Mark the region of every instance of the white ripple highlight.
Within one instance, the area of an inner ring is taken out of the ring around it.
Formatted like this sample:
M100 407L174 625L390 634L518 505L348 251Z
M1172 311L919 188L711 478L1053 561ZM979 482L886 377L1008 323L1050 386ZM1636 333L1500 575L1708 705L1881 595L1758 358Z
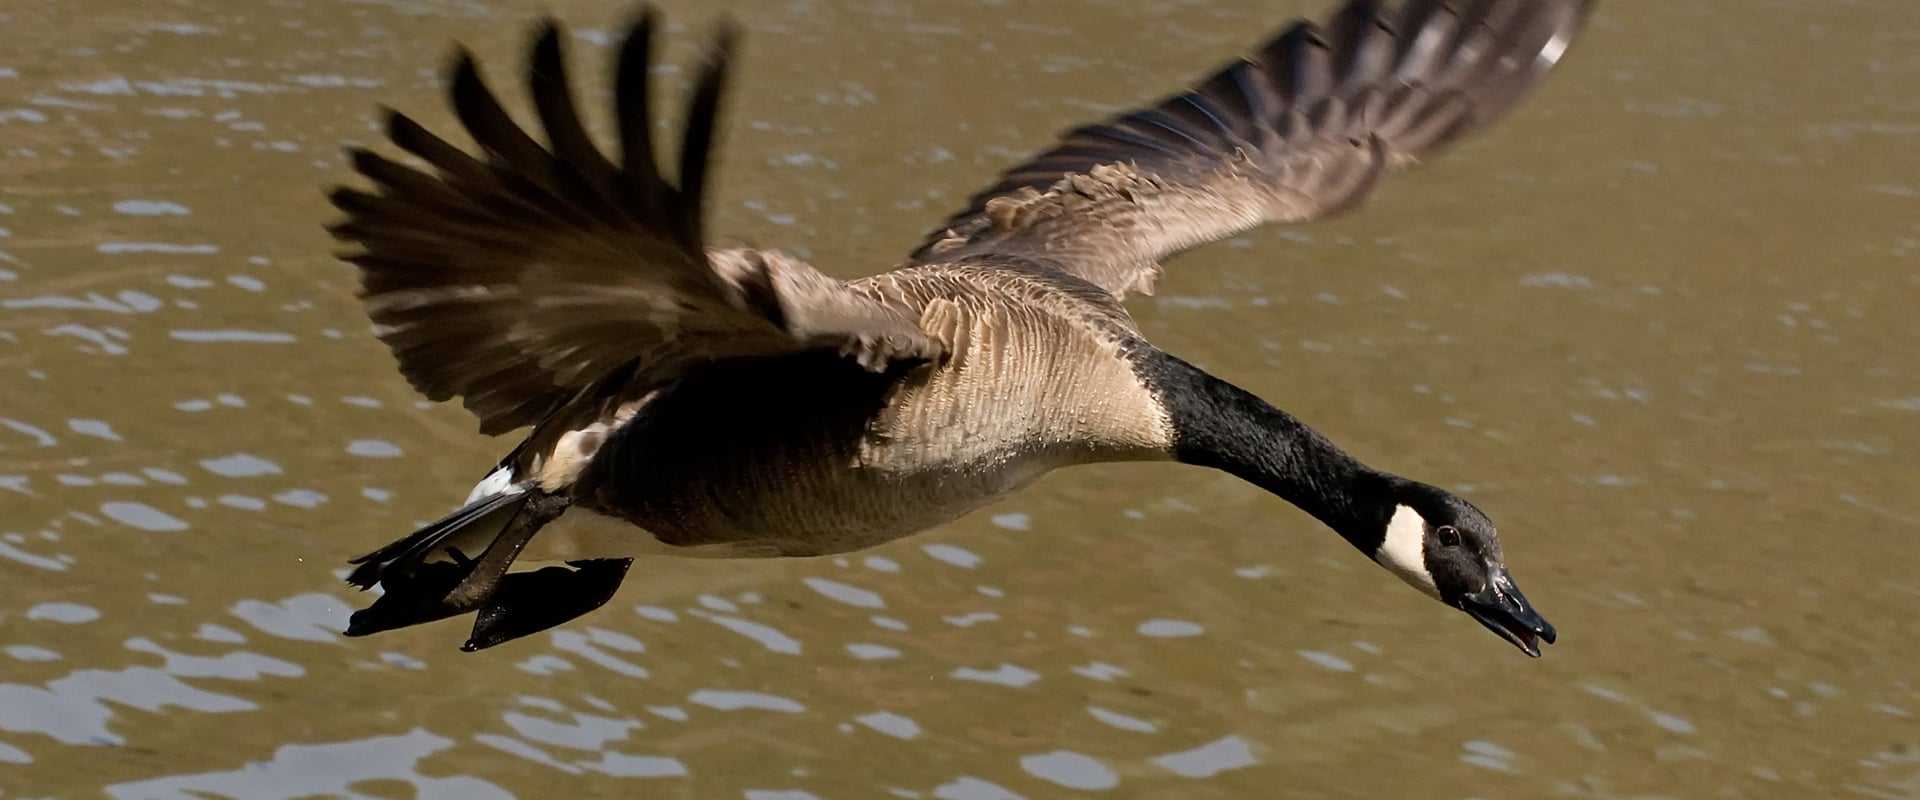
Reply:
M1238 736L1230 735L1189 750L1167 754L1149 759L1152 763L1183 777L1198 779L1211 777L1220 773L1252 766L1258 763L1247 741Z
M747 691L700 689L690 694L688 699L691 703L723 711L744 710L760 710L787 713L799 713L805 710L805 706L791 699L766 693Z
M1104 790L1113 788L1119 784L1119 777L1103 763L1096 759L1080 753L1064 750L1021 757L1020 762L1023 770L1038 778L1067 788L1083 790Z
M117 522L142 530L153 532L172 532L185 530L189 527L186 522L144 503L124 501L102 503L100 510L103 515Z
M877 593L845 583L817 577L809 577L802 580L807 586L823 596L849 606L866 609L876 609L885 608L885 602Z

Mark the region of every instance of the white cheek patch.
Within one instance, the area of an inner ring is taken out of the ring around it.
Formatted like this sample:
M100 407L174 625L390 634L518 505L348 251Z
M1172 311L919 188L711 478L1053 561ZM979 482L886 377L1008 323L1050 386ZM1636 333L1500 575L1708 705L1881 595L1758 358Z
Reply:
M1398 505L1388 524L1383 541L1373 556L1375 561L1411 585L1436 599L1440 597L1435 580L1426 565L1424 556L1426 529L1425 520L1417 511L1405 505Z

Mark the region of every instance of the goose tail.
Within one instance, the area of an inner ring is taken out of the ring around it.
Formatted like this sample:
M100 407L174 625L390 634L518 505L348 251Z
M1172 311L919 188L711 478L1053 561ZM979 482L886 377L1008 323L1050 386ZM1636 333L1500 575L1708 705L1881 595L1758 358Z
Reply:
M631 559L593 559L526 572L508 571L532 537L566 511L570 503L566 497L513 481L505 467L483 480L463 507L401 539L351 561L355 566L346 581L364 590L379 586L383 593L369 606L352 614L345 635L360 636L421 624L468 613L477 613L471 636L462 649L471 652L554 627L605 604L622 581Z

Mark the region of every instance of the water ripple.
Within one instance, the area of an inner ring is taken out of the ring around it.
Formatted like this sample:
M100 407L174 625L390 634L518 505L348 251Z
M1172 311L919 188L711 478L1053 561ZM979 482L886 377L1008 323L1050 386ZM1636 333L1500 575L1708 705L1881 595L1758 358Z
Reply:
M208 794L252 800L289 800L317 796L359 796L352 787L364 781L395 780L410 785L417 800L513 800L513 794L489 782L468 776L432 777L419 772L419 760L453 746L453 740L417 728L406 734L316 745L285 745L276 749L271 759L246 765L231 771L165 777L108 786L106 792L117 800L196 800Z

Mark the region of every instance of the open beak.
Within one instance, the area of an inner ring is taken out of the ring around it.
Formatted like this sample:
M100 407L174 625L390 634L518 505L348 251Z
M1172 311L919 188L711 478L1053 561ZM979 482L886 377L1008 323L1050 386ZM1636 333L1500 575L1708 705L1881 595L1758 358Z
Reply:
M1555 628L1535 611L1514 584L1508 571L1504 566L1494 566L1489 569L1490 581L1482 591L1462 596L1457 605L1487 628L1502 636L1528 655L1536 658L1541 655L1539 642L1554 643L1556 636Z

